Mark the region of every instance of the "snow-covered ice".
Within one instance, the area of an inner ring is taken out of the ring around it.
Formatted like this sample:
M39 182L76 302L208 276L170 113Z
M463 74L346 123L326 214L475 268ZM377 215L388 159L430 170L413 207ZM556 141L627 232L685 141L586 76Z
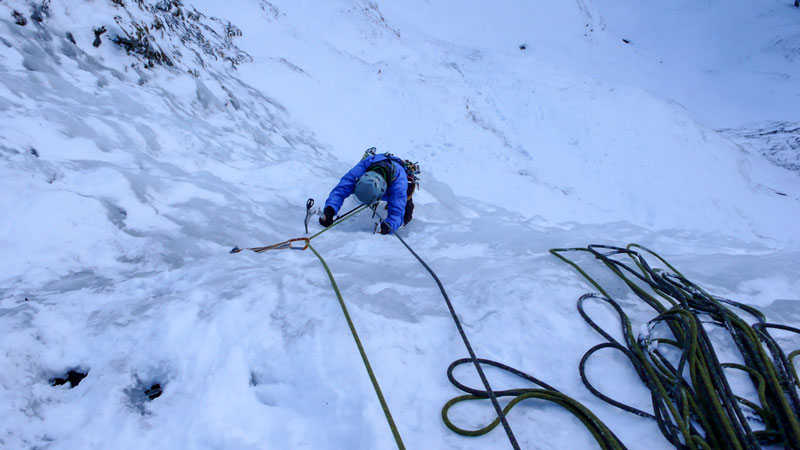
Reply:
M324 270L311 252L227 253L234 246L260 246L303 235L306 198L322 202L338 179L371 145L422 164L415 219L400 233L440 275L478 356L497 360L537 376L588 406L631 448L670 449L655 424L602 403L582 386L576 365L585 351L600 340L575 311L575 301L591 287L548 252L549 248L637 242L658 251L706 290L762 308L771 321L800 324L800 174L796 169L797 147L782 144L779 161L764 158L776 139L765 124L780 124L795 141L800 99L800 13L789 2L680 1L664 3L577 1L435 2L185 0L180 11L195 28L154 30L174 66L152 66L110 42L113 35L176 13L179 2L144 0L143 5L162 5L149 13L133 2L92 1L50 2L42 23L30 18L38 2L11 0L0 3L0 362L0 446L7 448L275 448L387 449L396 447ZM313 241L330 265L407 448L443 449L508 448L501 429L477 439L451 433L440 420L441 405L459 393L444 376L449 363L467 354L433 280L395 238L372 234L373 220L365 212ZM508 417L523 448L595 448L593 439L577 420L556 406L533 401L516 406ZM646 410L649 396L622 358L598 358L588 372L602 390ZM479 426L492 419L489 403L455 407L451 416L463 426ZM73 369L89 373L77 387L51 386L49 380ZM521 387L520 382L488 369L493 388ZM594 314L614 329L614 315L594 304ZM458 376L478 386L478 376L464 366ZM157 383L164 393L152 401L143 392ZM643 309L634 317L639 327L650 318ZM12 10L28 18L25 26L16 25ZM93 29L107 28L96 48ZM798 349L799 339L785 339L788 350Z

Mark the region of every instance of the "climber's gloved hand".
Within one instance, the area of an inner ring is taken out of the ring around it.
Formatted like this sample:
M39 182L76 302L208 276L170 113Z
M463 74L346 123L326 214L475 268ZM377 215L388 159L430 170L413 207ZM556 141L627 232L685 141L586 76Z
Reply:
M330 206L326 206L323 211L324 217L319 217L319 224L327 228L327 227L331 226L334 220L335 210Z
M380 234L384 235L388 235L391 231L390 227L384 222L382 222L380 226Z

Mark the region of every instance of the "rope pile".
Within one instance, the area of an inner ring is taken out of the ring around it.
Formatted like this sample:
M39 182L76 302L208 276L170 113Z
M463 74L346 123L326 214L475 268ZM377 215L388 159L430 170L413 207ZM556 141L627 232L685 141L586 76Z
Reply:
M631 244L626 248L598 245L575 249L555 249L550 252L575 268L603 295L591 294L582 296L578 302L579 314L608 341L593 347L582 357L579 368L582 380L589 390L604 401L628 412L656 420L664 437L677 448L759 449L761 444L778 444L790 448L800 448L800 380L792 362L800 351L785 354L769 330L778 329L800 334L800 329L768 322L761 312L740 302L713 296L688 279L659 255L639 245ZM652 394L653 415L614 400L596 390L586 376L586 363L593 354L605 348L613 348L623 353ZM647 334L637 336L633 333L630 320L618 302L579 266L561 254L569 251L588 252L624 281L634 294L654 310L657 316L648 322ZM592 299L608 303L619 315L625 342L619 343L594 322L585 311L583 304ZM738 362L720 362L707 330L714 327L725 330L741 356ZM733 392L725 374L725 369L742 371L748 375L758 396L757 401L748 400ZM652 268L643 253L653 256L669 270ZM750 325L739 313L746 314L756 320ZM662 349L676 349L670 359ZM635 267L620 260L619 256L626 257Z
M714 296L689 280L659 255L639 245L632 244L625 248L591 244L586 248L552 249L551 253L574 268L598 290L600 294L585 294L577 302L579 314L607 341L590 348L579 363L580 377L588 389L600 399L624 411L654 420L666 439L678 449L758 449L767 444L781 445L785 448L800 449L800 379L793 364L800 351L784 352L769 330L779 330L800 334L800 328L770 323L760 311L739 302ZM587 377L586 364L597 351L610 348L621 352L629 361L640 379L651 392L653 412L646 412L613 399L596 389ZM545 399L559 404L578 417L587 427L603 449L621 449L626 448L609 429L581 404L528 374L491 360L480 360L481 364L493 366L518 376L541 387L495 391L497 397L514 396L504 409L505 414L517 403L528 398ZM569 252L587 252L619 277L632 292L655 312L655 317L647 323L646 333L637 335L625 310L600 284L575 262L563 255ZM441 413L445 424L456 433L472 436L488 433L497 425L497 421L477 430L465 430L454 425L448 416L449 409L459 402L486 398L486 393L463 385L453 377L453 369L468 360L456 360L448 370L448 377L455 386L469 394L455 398L446 403ZM589 300L609 304L619 316L624 342L617 341L588 315L584 306ZM738 350L741 361L720 362L707 330L715 327L727 331L731 344L720 343ZM731 390L725 371L739 370L749 377L758 398L749 400ZM653 268L645 255L657 259L664 268ZM754 321L751 325L742 315Z

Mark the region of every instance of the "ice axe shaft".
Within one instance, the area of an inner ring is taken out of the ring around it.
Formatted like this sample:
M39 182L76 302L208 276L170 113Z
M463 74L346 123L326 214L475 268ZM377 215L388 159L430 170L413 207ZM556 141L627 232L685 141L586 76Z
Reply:
M308 226L309 221L312 213L312 208L314 204L314 199L310 197L307 201L306 206L306 215L304 223L305 227L305 233L307 234L309 233Z

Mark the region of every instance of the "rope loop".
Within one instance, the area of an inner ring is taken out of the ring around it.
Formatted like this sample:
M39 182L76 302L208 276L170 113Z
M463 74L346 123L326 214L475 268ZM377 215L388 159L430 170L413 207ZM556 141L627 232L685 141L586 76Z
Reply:
M775 329L800 334L799 328L768 323L761 311L738 302L713 296L687 278L655 252L637 244L631 244L624 248L605 245L590 245L585 248L551 249L551 253L574 268L604 296L589 294L578 300L578 310L589 325L609 342L593 346L582 358L580 366L581 378L588 389L603 401L628 412L656 420L665 438L677 448L696 449L718 448L755 450L766 444L781 444L787 448L800 448L800 400L797 389L800 385L792 360L800 350L785 354L768 330ZM585 374L585 365L590 356L602 348L614 348L622 352L632 363L636 373L651 393L654 415L650 414L605 396L592 386ZM653 309L656 315L636 334L619 303L604 290L600 283L576 263L562 254L569 252L584 252L592 255L624 282L636 296ZM588 298L600 299L617 311L622 325L624 344L616 342L585 313L582 304ZM727 331L745 364L720 362L707 330L715 326ZM745 400L733 392L725 374L724 369L736 369L748 374L759 401ZM651 267L644 254L656 258L666 269ZM739 316L737 309L756 319L752 325ZM747 408L752 414L745 415L741 407ZM764 429L753 430L754 422ZM626 263L622 257L627 257L633 264Z

